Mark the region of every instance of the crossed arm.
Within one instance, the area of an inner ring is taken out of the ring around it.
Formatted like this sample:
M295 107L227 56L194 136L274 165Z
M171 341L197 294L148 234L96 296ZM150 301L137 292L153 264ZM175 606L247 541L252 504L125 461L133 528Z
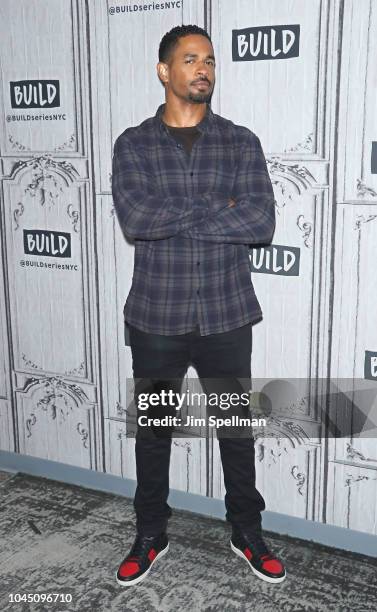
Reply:
M163 196L156 192L153 178L148 171L145 160L137 151L134 145L123 135L116 140L114 147L112 174L112 190L114 205L121 228L125 234L134 239L153 240L168 238L177 234L188 237L214 242L228 242L249 244L270 242L275 228L275 214L273 190L259 139L249 131L249 140L244 147L234 183L232 196L216 192L212 192L191 197L185 196Z

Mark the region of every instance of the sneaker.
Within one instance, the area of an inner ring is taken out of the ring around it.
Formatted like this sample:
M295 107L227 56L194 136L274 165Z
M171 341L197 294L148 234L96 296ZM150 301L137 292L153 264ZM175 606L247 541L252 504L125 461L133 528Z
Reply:
M249 528L244 530L233 528L230 543L231 548L235 554L246 560L251 568L255 575L264 580L271 583L278 583L283 581L287 577L283 563L274 555L269 551L262 537L261 532Z
M129 553L120 565L116 575L117 582L123 586L128 586L136 584L143 580L148 574L154 563L168 551L169 545L167 534L164 532L156 536L149 536L138 534Z

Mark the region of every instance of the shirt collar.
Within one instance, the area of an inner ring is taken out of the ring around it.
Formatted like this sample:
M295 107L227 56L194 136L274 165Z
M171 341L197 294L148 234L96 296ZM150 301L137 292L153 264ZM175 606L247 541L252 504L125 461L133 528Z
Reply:
M206 113L202 120L195 126L201 131L206 132L204 131L210 130L212 125L214 116L212 111L208 103L206 105ZM155 115L156 120L158 124L160 130L168 131L167 127L162 120L162 115L165 109L166 104L164 103L159 106Z

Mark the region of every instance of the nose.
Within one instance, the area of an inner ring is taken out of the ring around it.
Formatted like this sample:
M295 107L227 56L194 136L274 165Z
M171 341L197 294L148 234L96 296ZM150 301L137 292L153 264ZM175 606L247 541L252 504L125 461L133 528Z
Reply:
M197 69L197 77L204 77L208 80L210 80L209 77L209 67L204 63L202 63Z

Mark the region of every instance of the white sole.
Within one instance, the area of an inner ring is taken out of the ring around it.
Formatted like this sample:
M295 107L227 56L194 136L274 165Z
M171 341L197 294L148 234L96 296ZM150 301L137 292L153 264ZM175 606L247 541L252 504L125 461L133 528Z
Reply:
M119 584L126 587L134 585L140 582L145 579L148 575L153 566L156 561L168 552L169 548L169 541L167 545L167 546L158 553L158 554L153 560L147 571L142 575L135 579L131 581L124 582L118 579L118 578L116 573L116 579L118 583Z
M233 552L246 561L251 569L255 575L263 580L268 582L271 583L279 583L285 580L286 576L286 572L283 577L276 578L272 578L267 576L255 569L249 561L239 549L234 546L231 540L230 541L230 545Z

